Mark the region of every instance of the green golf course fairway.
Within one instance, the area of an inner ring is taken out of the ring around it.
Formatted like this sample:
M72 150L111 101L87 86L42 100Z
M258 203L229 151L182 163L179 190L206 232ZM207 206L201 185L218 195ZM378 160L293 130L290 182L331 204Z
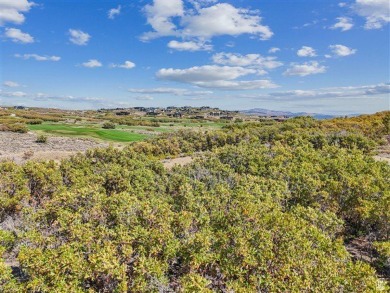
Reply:
M112 129L104 129L91 127L79 126L74 126L63 124L40 124L38 125L29 125L29 129L33 131L37 131L59 136L70 136L89 137L98 138L104 140L114 141L119 142L128 142L144 140L148 135Z

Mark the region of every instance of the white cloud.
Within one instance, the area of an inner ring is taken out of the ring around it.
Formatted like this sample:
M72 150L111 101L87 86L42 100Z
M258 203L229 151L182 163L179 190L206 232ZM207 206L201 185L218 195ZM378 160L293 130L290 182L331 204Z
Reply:
M265 57L258 54L249 54L245 55L229 53L218 53L211 56L214 63L222 65L235 66L251 68L258 70L257 74L263 74L267 73L264 69L273 69L281 66L284 64L281 62L276 60L276 57Z
M386 95L390 94L390 83L382 83L374 85L349 87L340 87L326 88L311 90L296 90L279 92L275 92L267 94L263 94L255 96L250 96L253 98L263 99L267 99L272 98L282 100L290 100L295 101L299 99L302 100L325 99L338 99L342 98L347 99L358 99L356 98L375 96L382 95L386 96Z
M306 62L302 64L300 64L292 63L290 68L285 71L283 75L290 76L300 76L302 77L315 74L324 73L326 72L326 68L325 66L321 66L317 61L309 61L311 62Z
M211 5L209 4L213 4L219 1L217 0L188 0L188 2L189 2L193 5L196 10L198 10L202 8L203 7Z
M92 68L102 67L102 63L95 59L92 59L88 61L83 63L82 64L83 67Z
M5 31L5 36L13 41L13 42L26 44L29 43L34 43L34 38L30 35L27 33L22 32L20 29L10 28L6 28Z
M120 4L117 8L113 8L108 11L108 17L109 19L113 19L118 15L120 15L121 11L121 6Z
M134 99L138 100L153 100L155 99L151 96L149 95L145 95L143 96L139 96Z
M332 26L329 28L336 30L334 29L339 29L344 32L350 30L354 25L351 18L347 17L340 17L336 18L338 22L336 23Z
M173 23L172 18L175 17L183 16L184 12L183 2L180 0L172 0L168 1L164 0L154 0L152 5L146 5L144 9L147 17L147 22L151 25L154 30L153 32L149 32L144 34L141 39L146 41L155 38L162 36L173 36L177 35L176 29L176 25Z
M70 95L65 96L51 95L43 93L35 93L37 94L32 94L27 96L31 96L34 100L39 101L46 101L51 100L69 102L86 102L93 103L105 101L101 98L93 97L77 97Z
M252 74L256 73L256 70L247 68L239 67L224 66L210 65L205 65L203 66L197 66L185 69L175 69L171 68L165 69L166 68L161 69L157 72L157 76L159 79L175 81L189 83L193 83L210 81L225 80L232 80L245 75Z
M199 37L208 39L215 36L226 35L239 36L237 35L245 34L258 35L261 39L266 40L272 37L273 34L269 27L261 24L261 18L256 11L252 11L247 9L238 8L226 3L219 3L213 6L200 9L199 14L191 15L185 15L182 20L184 26L184 30L183 32L184 36Z
M301 57L315 57L316 55L316 51L312 47L306 46L302 46L302 48L297 51L297 55Z
M19 58L26 60L30 59L34 59L37 61L60 61L61 59L61 57L55 56L48 56L46 55L44 56L36 54L22 54L24 55L19 54L15 54L14 57Z
M81 30L69 29L70 38L68 39L73 43L80 46L84 45L87 45L91 37L89 34L82 31Z
M22 97L26 97L27 95L26 93L21 91L11 92L6 92L0 91L0 96L3 97L15 97L19 98Z
M248 68L237 66L228 66L206 65L204 66L197 66L185 69L176 69L170 68L166 69L164 68L159 70L156 75L159 79L191 84L200 87L213 89L230 90L247 90L267 88L272 88L277 86L268 80L258 80L238 81L237 78L252 74L256 74L258 70L252 68Z
M17 82L11 81L4 81L3 84L3 86L8 87L20 87L20 86Z
M1 0L0 3L0 26L1 26L8 22L17 24L21 24L25 21L25 17L23 13L29 12L30 8L35 4L32 2L27 1L29 0Z
M273 53L277 53L277 52L281 51L281 49L276 47L273 47L269 49L268 53L273 54Z
M136 64L130 61L126 61L122 64L111 64L110 67L114 68L118 68L131 69L137 66L136 65Z
M266 89L279 87L271 81L269 80L254 80L246 81L224 80L217 80L215 81L206 81L196 82L195 84L200 87L216 89L223 90L245 90Z
M352 9L353 9L355 13L362 17L364 17L366 21L365 25L365 29L380 29L385 25L390 22L390 5L388 0L358 0L352 5Z
M355 54L357 50L356 49L352 49L346 46L338 44L334 45L330 45L329 47L334 55L340 57L344 57Z
M152 5L146 5L144 11L146 12L147 20L155 31L145 33L140 39L145 41L164 36L173 36L185 38L197 38L203 40L208 40L216 36L227 35L236 36L244 34L257 35L261 39L265 40L270 38L273 34L269 27L261 24L261 18L258 11L251 10L247 9L237 8L227 3L219 3L206 7L202 6L216 2L214 1L192 1L192 4L197 3L194 10L189 9L186 12L182 0L174 0L170 1L160 0L154 0Z
M213 94L213 92L211 91L191 91L186 89L176 88L169 88L163 87L165 88L132 88L128 90L128 91L132 93L151 94L171 94L177 96L200 96Z
M213 46L205 43L206 42L195 42L193 41L181 42L174 40L173 40L169 42L167 46L172 49L180 51L208 51L213 49Z

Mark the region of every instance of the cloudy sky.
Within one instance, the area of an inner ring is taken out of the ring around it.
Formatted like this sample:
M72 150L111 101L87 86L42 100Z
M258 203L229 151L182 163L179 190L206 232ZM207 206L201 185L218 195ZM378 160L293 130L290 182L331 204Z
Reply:
M389 37L390 7L388 0L350 0L346 1L320 0L239 0L235 1L201 0L143 0L139 1L75 0L0 0L0 20L1 72L0 105L18 105L55 107L73 109L93 109L105 107L209 105L227 109L244 109L257 108L337 114L371 113L390 109Z

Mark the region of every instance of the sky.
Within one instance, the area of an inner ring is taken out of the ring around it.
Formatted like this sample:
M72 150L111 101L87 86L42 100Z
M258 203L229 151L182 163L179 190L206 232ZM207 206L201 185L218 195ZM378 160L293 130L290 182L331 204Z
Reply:
M347 1L319 0L153 0L129 1L83 0L0 0L0 105L7 106L17 105L71 109L92 109L143 106L151 107L182 106L209 106L232 110L259 108L297 112L305 112L342 115L390 110L390 5L388 0L351 0Z

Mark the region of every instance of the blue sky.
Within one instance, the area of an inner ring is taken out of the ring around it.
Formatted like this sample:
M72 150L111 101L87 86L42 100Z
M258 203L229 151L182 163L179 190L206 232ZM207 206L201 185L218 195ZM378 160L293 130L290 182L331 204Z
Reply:
M389 36L390 9L388 0L321 1L317 0L240 0L236 1L194 0L114 1L96 0L0 0L1 85L0 105L19 105L53 107L72 109L94 109L107 107L208 105L228 109L244 109L257 108L337 114L370 113L390 109Z

